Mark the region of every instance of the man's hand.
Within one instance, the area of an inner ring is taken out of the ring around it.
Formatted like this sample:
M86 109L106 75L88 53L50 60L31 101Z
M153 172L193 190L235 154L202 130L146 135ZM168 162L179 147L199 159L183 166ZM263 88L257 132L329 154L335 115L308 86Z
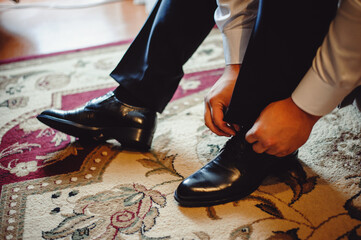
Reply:
M205 124L211 131L220 136L228 136L235 135L235 128L236 126L232 126L227 123L223 121L224 114L228 107L229 106L233 91L238 75L240 69L240 65L227 65L222 76L220 78L214 85L209 92L205 98L205 115L204 113Z
M306 142L314 125L320 117L311 115L305 112L296 105L291 98L287 98L287 99L275 102L270 104L263 110L251 129L246 133L246 140L253 145L253 150L258 153L263 153L263 152L280 157L290 154L296 150Z

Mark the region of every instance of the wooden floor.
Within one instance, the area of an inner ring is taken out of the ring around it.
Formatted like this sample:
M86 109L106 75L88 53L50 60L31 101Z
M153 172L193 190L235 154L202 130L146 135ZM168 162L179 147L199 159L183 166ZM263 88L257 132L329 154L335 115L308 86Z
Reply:
M86 0L83 1L63 0L58 1L54 0L22 0L16 5L10 0L0 0L1 7L5 5L15 6L33 6L29 8L5 10L0 7L0 61L16 58L20 58L34 55L54 53L101 45L134 38L146 19L147 15L144 5L135 5L132 0L124 0L92 7L74 9L73 7L102 1ZM40 7L35 7L37 4L59 6L67 7L71 5L73 9L59 9Z

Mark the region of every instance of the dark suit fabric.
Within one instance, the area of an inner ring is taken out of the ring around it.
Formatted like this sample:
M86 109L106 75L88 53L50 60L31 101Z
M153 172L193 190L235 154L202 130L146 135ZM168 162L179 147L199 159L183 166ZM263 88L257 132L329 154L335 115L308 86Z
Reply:
M159 0L152 11L145 24L111 75L121 86L135 96L147 107L161 113L172 97L184 73L182 68L185 63L193 54L209 33L215 24L213 15L217 6L215 0Z
M289 97L311 65L317 50L328 31L329 25L336 13L338 0L304 0L300 1L278 0L260 0L258 14L256 21L233 94L231 102L225 117L227 122L240 124L246 129L252 126L259 114L269 103ZM184 74L182 66L193 54L214 26L214 12L217 6L215 0L159 0L154 8L143 27L111 75L119 84L131 94L139 99L145 106L161 113L172 97L180 81Z
M314 57L318 48L322 43L324 38L328 31L330 23L335 16L337 8L337 0L304 0L300 1L278 0L260 0L257 18L245 55L232 97L231 102L225 117L227 122L240 124L246 130L251 127L261 112L269 103L290 97L293 91L311 66Z

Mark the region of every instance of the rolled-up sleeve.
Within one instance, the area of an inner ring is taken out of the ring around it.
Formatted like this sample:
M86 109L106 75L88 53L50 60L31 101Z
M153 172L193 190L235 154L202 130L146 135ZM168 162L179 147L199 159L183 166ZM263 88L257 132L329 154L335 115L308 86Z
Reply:
M330 112L355 88L361 84L361 0L346 0L342 1L335 18L330 26L329 31L315 57L312 66L293 93L292 98L296 105L305 111L313 115L320 116L324 115Z
M222 32L225 60L226 64L241 64L251 35L255 20L257 16L258 4L258 0L217 0L218 7L215 12L214 18L216 23L218 27Z

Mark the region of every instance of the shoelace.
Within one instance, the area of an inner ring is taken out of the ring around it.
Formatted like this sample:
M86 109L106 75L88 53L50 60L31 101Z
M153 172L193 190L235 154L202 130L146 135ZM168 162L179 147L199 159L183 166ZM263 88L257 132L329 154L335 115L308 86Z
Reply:
M248 160L249 151L253 151L251 149L247 149L251 147L246 141L243 134L236 134L238 135L234 136L227 141L220 151L221 153L226 155L226 159L230 160L231 161L240 169L246 168L249 164L253 164Z

